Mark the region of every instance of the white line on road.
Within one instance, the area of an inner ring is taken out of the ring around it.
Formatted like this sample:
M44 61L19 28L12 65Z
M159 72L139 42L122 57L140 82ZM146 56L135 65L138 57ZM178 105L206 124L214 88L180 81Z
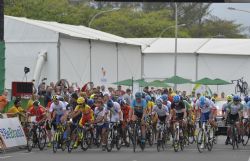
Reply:
M0 159L5 159L13 157L11 156L2 156L4 157L0 157Z

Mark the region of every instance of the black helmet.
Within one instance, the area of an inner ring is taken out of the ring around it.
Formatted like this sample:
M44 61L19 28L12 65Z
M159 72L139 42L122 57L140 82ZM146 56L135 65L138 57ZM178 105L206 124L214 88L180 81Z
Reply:
M39 106L40 104L40 102L36 100L36 101L33 102L33 106Z

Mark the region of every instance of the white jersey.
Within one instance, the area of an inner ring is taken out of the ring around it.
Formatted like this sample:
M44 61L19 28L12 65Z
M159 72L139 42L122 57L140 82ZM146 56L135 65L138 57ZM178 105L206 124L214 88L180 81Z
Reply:
M121 108L119 103L115 102L114 101L114 105L109 111L108 109L107 121L110 122L116 122L120 121L119 113L121 112Z
M159 108L157 105L153 106L153 110L152 111L154 115L155 113L160 117L168 115L169 111L168 107L164 105L162 105L162 108Z
M95 107L94 114L96 120L98 120L100 118L105 116L106 112L105 106L100 112L99 107ZM103 125L105 120L104 119L100 122L96 124L99 126Z
M62 115L64 110L65 108L66 110L66 108L65 104L61 101L60 100L57 106L54 102L50 105L49 113L50 111L50 113L54 111L55 111L57 115Z
M205 104L203 105L200 104L200 100L198 100L196 101L196 105L200 110L201 108L201 113L204 113L211 112L211 110L213 106L211 103L211 102L207 97L205 100Z

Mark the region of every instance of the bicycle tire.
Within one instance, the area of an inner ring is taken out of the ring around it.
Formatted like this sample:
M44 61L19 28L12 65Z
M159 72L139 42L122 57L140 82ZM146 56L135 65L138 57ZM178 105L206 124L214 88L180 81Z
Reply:
M248 126L248 123L246 127L243 128L242 142L243 146L246 146L247 145L250 138L250 131L247 126Z
M46 144L47 138L46 130L41 128L39 128L38 139L38 146L41 151L43 150Z
M137 135L136 131L137 129L136 128L136 124L133 129L133 136L132 140L133 146L133 151L136 152L137 140Z
M178 135L178 130L176 129L174 133L174 140L173 141L174 151L177 152L179 151L179 142L178 138L177 138L179 134Z
M108 152L111 152L113 148L113 133L112 135L113 132L110 128L107 133L109 134L107 134L108 138L107 136L107 141L106 148Z
M59 134L60 133L56 132L55 133L53 137L52 145L53 149L53 152L56 153L58 148Z
M237 140L235 136L235 134L234 127L231 127L232 141L232 146L234 151Z
M197 148L200 153L202 153L204 151L205 145L204 133L203 129L200 129L197 136ZM203 147L201 146L203 143Z
M30 130L27 135L27 148L28 152L31 152L34 144L33 142L34 140L33 130Z
M80 146L81 144L81 148L83 151L87 151L88 147L89 147L87 139L88 139L87 136L87 131L84 130L83 132L83 136L81 142Z
M122 139L119 134L116 136L116 149L119 151L121 149L122 145L121 143Z
M213 129L211 129L210 131L209 129L208 136L207 147L208 151L212 151L214 139L213 141L213 133L211 136L211 131L213 131Z

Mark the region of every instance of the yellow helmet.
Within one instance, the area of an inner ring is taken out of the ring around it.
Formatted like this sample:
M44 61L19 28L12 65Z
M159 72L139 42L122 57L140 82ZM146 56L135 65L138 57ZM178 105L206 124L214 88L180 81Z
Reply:
M54 101L58 100L58 96L57 95L53 95L52 98L53 102Z
M90 99L94 99L95 95L96 94L92 94L90 97Z
M226 99L227 97L227 101L232 101L233 100L233 96L231 95L227 95Z
M79 97L77 100L77 104L81 104L85 103L85 99L83 97Z

